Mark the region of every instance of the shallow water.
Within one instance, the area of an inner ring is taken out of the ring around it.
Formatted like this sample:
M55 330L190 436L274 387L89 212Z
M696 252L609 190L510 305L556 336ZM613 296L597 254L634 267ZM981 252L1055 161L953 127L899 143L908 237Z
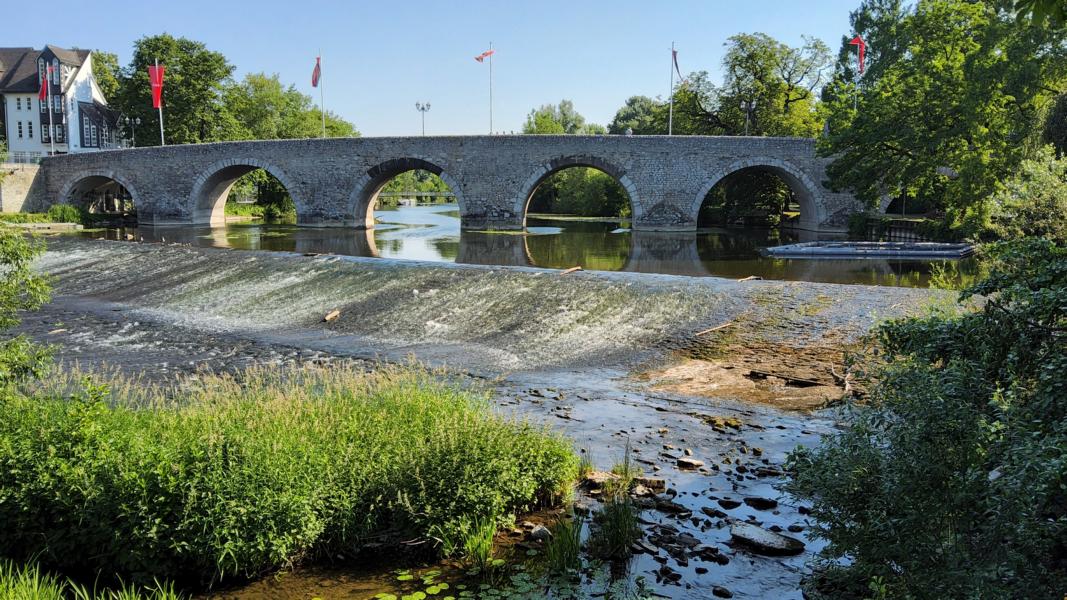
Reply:
M809 232L756 229L708 229L697 232L633 232L626 223L529 217L527 233L494 233L461 231L457 204L438 204L412 207L382 208L377 211L378 226L372 230L332 228L321 229L257 222L236 222L218 227L119 228L76 233L83 237L123 240L130 234L137 240L187 243L199 246L253 250L272 250L490 265L529 266L564 269L580 265L587 270L618 271L740 278L752 276L779 280L917 287L929 286L933 261L878 259L780 259L761 256L760 248L822 238ZM973 270L973 260L942 261L965 272Z

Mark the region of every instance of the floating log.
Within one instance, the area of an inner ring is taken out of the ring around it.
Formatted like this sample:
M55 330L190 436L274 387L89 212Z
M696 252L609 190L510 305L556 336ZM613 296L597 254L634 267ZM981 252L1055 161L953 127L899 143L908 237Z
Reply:
M337 319L341 314L339 310L333 310L326 314L323 319L326 323Z
M759 276L756 276L752 275L754 276L749 276L744 278L738 279L737 282L742 282L758 280L762 280L763 278Z
M581 266L576 266L565 270L560 273L560 275L565 275L579 271L583 271Z

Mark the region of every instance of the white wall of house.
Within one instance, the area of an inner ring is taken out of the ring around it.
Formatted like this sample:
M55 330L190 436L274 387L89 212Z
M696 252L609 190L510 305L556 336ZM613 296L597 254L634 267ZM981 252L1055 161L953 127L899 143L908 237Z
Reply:
M3 98L5 103L6 131L9 153L19 152L32 153L47 153L47 145L41 143L40 112L36 94L5 94ZM19 127L21 123L22 136L19 136ZM33 136L30 137L31 127Z

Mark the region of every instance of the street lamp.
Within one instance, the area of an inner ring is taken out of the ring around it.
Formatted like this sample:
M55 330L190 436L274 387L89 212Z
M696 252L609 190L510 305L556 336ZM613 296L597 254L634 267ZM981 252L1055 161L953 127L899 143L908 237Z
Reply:
M422 127L422 135L425 136L425 113L429 111L431 107L430 102L423 103L417 102L415 103L416 109L421 113Z
M744 135L749 136L749 125L751 116L756 107L757 103L756 99L746 99L741 101L741 109L745 114L745 128Z
M123 119L126 125L131 127L132 131L131 139L134 149L136 146L136 126L141 124L141 119L137 117L131 120L128 116Z

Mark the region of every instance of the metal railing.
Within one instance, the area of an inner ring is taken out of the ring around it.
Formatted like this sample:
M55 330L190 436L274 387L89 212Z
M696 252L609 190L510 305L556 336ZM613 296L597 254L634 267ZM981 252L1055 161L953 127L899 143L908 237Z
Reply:
M14 151L8 153L6 157L3 161L4 163L21 164L38 164L45 154L41 152L21 151Z

